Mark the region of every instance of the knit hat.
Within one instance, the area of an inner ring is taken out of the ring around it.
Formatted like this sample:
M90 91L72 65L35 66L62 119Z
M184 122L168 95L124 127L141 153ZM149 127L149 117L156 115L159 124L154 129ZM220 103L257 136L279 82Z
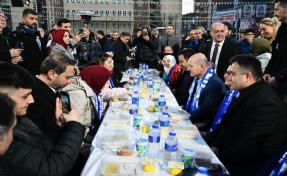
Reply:
M101 90L109 79L111 77L112 73L106 68L102 66L98 65L93 65L95 66L91 66L87 67L81 71L80 75L83 80L88 84L98 96L101 91Z
M57 43L61 45L65 48L69 47L68 46L63 40L65 32L67 32L66 30L60 29L58 30L56 30L52 32L52 36L53 40L52 46L55 46Z
M251 50L251 54L253 54L255 56L262 55L260 54L267 53L272 53L272 47L269 41L266 39L262 37L258 38L254 38L252 44Z

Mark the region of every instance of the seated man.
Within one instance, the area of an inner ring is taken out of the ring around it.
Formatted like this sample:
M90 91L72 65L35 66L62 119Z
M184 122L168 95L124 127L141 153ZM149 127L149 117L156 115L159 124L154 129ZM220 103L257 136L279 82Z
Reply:
M37 175L66 175L73 166L78 155L79 154L84 135L85 129L78 121L78 115L77 111L73 109L69 114L62 113L60 99L57 97L56 108L56 115L62 122L64 126L59 140L54 146L42 132L29 118L25 117L28 106L34 102L33 98L31 94L34 82L34 78L24 69L16 65L8 63L0 64L0 92L8 94L11 99L15 101L16 105L15 109L18 122L13 132L13 141L6 153L0 157L0 166L4 174L8 176Z
M12 142L13 138L13 130L17 122L16 123L15 106L15 102L6 94L0 93L0 156L2 156L8 149ZM0 174L1 176L1 171Z
M208 61L205 55L201 53L198 53L190 57L188 61L188 67L190 72L190 76L195 77L193 82L189 90L189 97L186 106L185 110L191 114L190 119L192 123L202 123L209 124L213 119L216 113L224 95L225 95L226 89L224 84L218 76L214 73L212 68L209 67Z
M177 101L180 106L185 105L188 99L189 95L189 94L188 90L192 83L194 78L190 76L190 73L188 69L188 61L191 56L196 53L191 49L184 49L186 50L181 50L178 55L179 64L183 69L172 91Z
M230 88L239 91L240 96L232 102L226 113L227 123L226 121L225 127L215 139L212 145L213 150L226 167L231 175L255 175L257 171L264 162L271 157L278 148L282 146L287 137L287 110L283 103L270 86L269 86L263 81L262 76L261 64L253 55L236 55L231 60L231 66L227 68L228 78L230 82Z
M42 62L40 70L40 74L35 80L36 86L32 90L32 95L34 99L34 103L29 106L27 110L27 117L31 119L45 135L51 139L53 143L57 143L60 138L62 129L57 122L58 122L54 112L56 108L56 91L60 90L72 81L71 79L74 75L74 66L76 63L76 61L71 59L65 55L59 53L55 53L50 55Z

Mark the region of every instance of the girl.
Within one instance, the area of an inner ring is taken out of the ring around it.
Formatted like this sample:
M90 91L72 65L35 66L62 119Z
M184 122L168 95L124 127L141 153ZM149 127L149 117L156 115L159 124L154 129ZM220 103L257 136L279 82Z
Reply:
M162 77L165 82L167 86L173 87L175 85L182 70L182 67L180 65L176 64L176 60L175 60L174 56L170 55L165 55L162 61L163 67L164 65L164 70L162 76Z

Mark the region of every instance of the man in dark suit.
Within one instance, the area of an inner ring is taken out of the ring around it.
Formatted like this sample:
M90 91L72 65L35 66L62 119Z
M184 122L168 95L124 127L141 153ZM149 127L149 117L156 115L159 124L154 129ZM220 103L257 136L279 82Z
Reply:
M240 96L232 101L225 115L226 122L224 128L215 139L212 145L213 150L226 167L231 175L246 176L255 175L260 166L270 158L278 148L283 145L287 138L287 112L282 101L280 99L268 84L263 81L261 65L260 61L251 55L244 54L236 56L231 60L231 64L227 71L231 89L238 90Z
M218 77L222 79L224 82L224 73L226 70L229 64L228 63L229 59L234 56L242 53L240 46L238 44L225 39L225 35L224 35L226 28L223 23L218 23L218 22L212 24L210 33L212 37L212 41L208 43L203 52L205 54Z
M55 115L56 101L56 92L70 83L73 76L74 70L75 61L62 54L52 54L47 57L41 65L40 72L41 70L41 74L35 79L36 85L32 90L32 95L34 99L34 103L30 105L27 112L27 116L40 128L40 130L44 133L55 143L58 141L61 133L61 125L60 119L57 119Z
M199 123L208 124L212 121L223 98L226 92L225 86L223 82L213 71L209 66L208 60L205 55L201 53L198 53L190 57L188 61L188 67L190 72L190 76L194 77L193 83L190 87L189 92L189 97L186 106L185 110L189 112L190 116L191 123Z
M23 61L23 62L18 63L30 72L30 73L34 75L38 75L40 72L40 66L46 56L46 43L47 43L44 37L44 30L39 28L38 30L37 28L38 14L32 9L26 9L23 11L22 18L22 23L19 24L16 29L16 39L18 43L22 43L24 48L24 52L23 50L21 54Z
M114 75L116 79L117 83L116 84L120 81L122 77L122 73L120 72L126 71L128 63L131 59L131 57L129 57L129 52L127 43L129 42L131 35L127 32L122 32L120 35L120 36L112 45L114 49L114 54L113 58L114 62Z
M187 37L187 39L183 42L182 49L185 48L192 48L195 53L198 53L201 40L198 39L197 29L196 31L196 29L192 29L190 32L189 37Z

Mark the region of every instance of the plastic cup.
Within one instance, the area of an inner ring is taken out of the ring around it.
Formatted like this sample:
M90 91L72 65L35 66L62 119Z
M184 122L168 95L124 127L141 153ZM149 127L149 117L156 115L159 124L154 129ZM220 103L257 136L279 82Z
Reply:
M182 148L181 151L181 161L184 162L184 168L190 168L192 167L193 157L193 156L195 152L196 151L190 148Z
M136 150L137 152L140 157L145 156L146 156L147 152L147 139L143 138L138 138L140 139L136 139Z

